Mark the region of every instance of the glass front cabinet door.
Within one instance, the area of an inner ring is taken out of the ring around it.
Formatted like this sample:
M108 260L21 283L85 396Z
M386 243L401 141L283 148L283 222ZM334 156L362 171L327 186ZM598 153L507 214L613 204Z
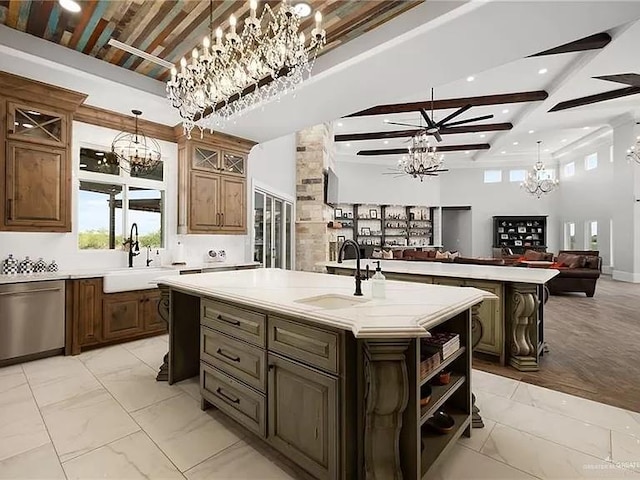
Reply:
M221 173L233 175L243 176L245 175L246 159L246 155L227 151L222 151L222 162Z
M36 107L10 102L7 103L7 138L10 139L57 146L66 146L67 138L67 119L66 115L49 111Z

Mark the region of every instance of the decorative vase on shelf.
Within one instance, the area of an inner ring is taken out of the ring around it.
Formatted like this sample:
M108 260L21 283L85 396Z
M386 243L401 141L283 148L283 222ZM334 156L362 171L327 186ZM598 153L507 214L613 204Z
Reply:
M41 256L39 259L34 265L33 269L34 273L43 273L47 271L47 264L43 259Z
M27 255L23 261L19 263L18 268L18 273L23 274L30 274L34 272L34 263Z
M18 268L19 262L14 258L12 254L9 254L7 258L2 262L2 266L1 273L5 275L18 274Z
M57 272L58 270L58 266L55 261L54 259L48 267L47 266L47 271L50 272Z

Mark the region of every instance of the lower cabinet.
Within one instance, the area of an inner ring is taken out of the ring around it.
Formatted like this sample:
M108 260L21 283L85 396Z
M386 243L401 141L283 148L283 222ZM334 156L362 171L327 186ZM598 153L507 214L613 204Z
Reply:
M73 293L67 296L67 319L69 335L67 335L67 351L74 355L80 353L84 348L99 346L105 344L131 340L166 332L167 326L158 313L158 303L160 299L160 292L156 289L107 294L103 293L103 283L102 278L67 280L67 290Z
M338 379L272 354L268 354L268 439L271 444L289 458L320 479L338 479Z
M475 350L477 351L500 356L503 363L504 361L504 334L505 330L504 321L504 313L502 305L502 300L504 297L503 284L499 282L482 281L474 280L466 280L465 285L477 288L491 293L497 296L499 299L491 300L486 300L481 303L478 312L479 318L482 325L482 335L481 340Z

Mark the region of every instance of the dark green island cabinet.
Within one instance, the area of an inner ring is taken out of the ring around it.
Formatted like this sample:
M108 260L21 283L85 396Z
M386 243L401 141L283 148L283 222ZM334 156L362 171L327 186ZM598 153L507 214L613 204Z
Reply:
M326 480L382 479L420 479L428 472L461 435L471 435L471 320L482 301L493 296L476 288L455 288L388 281L386 300L354 296L354 280L347 277L272 269L242 271L172 277L159 280L161 294L160 313L169 323L168 381L172 383L199 375L203 409L215 407L281 454L302 478ZM437 369L427 372L420 366L425 357L421 340L431 332L457 333L460 345ZM428 427L430 417L443 410L456 421L451 431L438 435ZM451 373L451 383L432 387L431 401L421 407L421 393L442 368Z

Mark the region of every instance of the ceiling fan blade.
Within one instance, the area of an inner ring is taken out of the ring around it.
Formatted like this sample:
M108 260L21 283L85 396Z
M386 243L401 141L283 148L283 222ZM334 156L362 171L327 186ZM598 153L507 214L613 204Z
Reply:
M447 128L453 126L460 125L472 122L484 120L493 118L494 114L489 114L491 115L486 115L472 118L449 123L443 126L443 128Z
M449 121L465 112L471 108L472 106L471 104L467 104L454 112L448 116L438 122L437 125L441 127L442 126Z
M403 126L407 126L416 128L420 129L424 129L424 127L416 125L403 123L399 122L394 122L388 121L390 122L384 122L387 124Z
M422 116L425 120L428 126L428 127L433 128L431 127L436 127L436 125L431 118L430 118L425 109L420 109L420 112Z

